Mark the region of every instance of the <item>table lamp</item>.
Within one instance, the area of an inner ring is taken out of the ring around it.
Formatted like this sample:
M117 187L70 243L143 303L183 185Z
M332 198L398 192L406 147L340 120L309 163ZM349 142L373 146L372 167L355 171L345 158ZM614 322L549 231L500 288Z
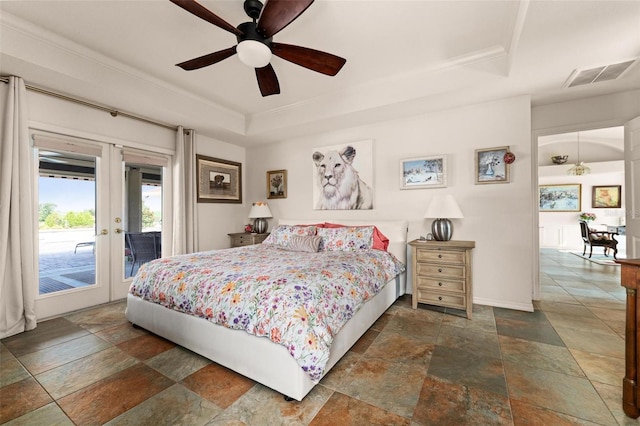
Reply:
M265 218L273 218L272 214L266 202L257 202L253 203L248 217L251 219L255 219L254 224L253 231L259 234L267 233L268 224Z
M443 195L436 195L431 201L428 206L424 218L433 218L435 219L432 224L432 234L435 240L440 241L448 241L451 239L453 232L453 225L449 219L463 218L463 215L454 197L450 194Z

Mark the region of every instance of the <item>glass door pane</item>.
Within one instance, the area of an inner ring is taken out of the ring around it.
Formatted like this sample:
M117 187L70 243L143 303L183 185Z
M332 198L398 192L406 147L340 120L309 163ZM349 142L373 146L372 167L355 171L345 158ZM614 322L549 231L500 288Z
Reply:
M86 155L40 150L39 157L39 295L69 290L95 285L96 279L95 245L96 225L96 158Z

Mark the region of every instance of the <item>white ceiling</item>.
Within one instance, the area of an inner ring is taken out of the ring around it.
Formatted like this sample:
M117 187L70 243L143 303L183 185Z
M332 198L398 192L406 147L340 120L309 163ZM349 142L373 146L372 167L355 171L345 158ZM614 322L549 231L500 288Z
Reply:
M1 1L0 6L0 75L19 75L31 84L78 97L171 124L179 124L215 138L248 146L307 134L511 96L530 94L535 105L640 88L640 65L636 64L618 80L571 88L562 87L573 71L640 58L640 1L543 1L317 0L299 18L274 37L274 41L314 48L346 58L347 63L335 78L322 75L275 57L271 60L280 82L281 95L261 97L253 70L243 65L235 56L200 70L186 72L174 64L232 46L236 43L235 36L192 15L167 0L58 1ZM242 0L200 0L201 4L234 26L249 20L242 8Z

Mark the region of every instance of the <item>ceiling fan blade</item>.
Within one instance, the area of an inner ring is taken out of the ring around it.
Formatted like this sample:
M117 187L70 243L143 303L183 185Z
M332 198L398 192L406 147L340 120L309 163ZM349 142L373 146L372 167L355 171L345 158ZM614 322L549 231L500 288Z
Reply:
M185 10L218 27L237 35L242 35L242 32L198 3L194 0L169 0Z
M309 69L326 75L335 76L341 69L346 62L346 59L324 52L313 49L292 45L280 43L271 43L271 49L273 54L286 60Z
M214 64L223 60L235 54L236 52L236 46L209 54L180 63L175 65L188 71L198 69Z
M262 11L257 24L257 31L266 38L270 38L288 25L293 21L301 14L312 4L314 0L267 0Z
M255 69L257 79L260 90L263 97L280 93L280 89L278 80L274 70L270 63L264 67Z

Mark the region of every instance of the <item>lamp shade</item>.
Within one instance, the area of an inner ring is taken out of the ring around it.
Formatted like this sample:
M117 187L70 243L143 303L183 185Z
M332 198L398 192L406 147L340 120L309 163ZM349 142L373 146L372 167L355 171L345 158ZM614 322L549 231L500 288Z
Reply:
M255 202L252 206L248 217L252 219L259 218L273 218L272 214L267 204L263 202Z
M464 218L463 214L454 197L450 194L446 194L444 195L436 195L431 201L428 206L424 216L426 218L446 218L450 219L455 218Z

